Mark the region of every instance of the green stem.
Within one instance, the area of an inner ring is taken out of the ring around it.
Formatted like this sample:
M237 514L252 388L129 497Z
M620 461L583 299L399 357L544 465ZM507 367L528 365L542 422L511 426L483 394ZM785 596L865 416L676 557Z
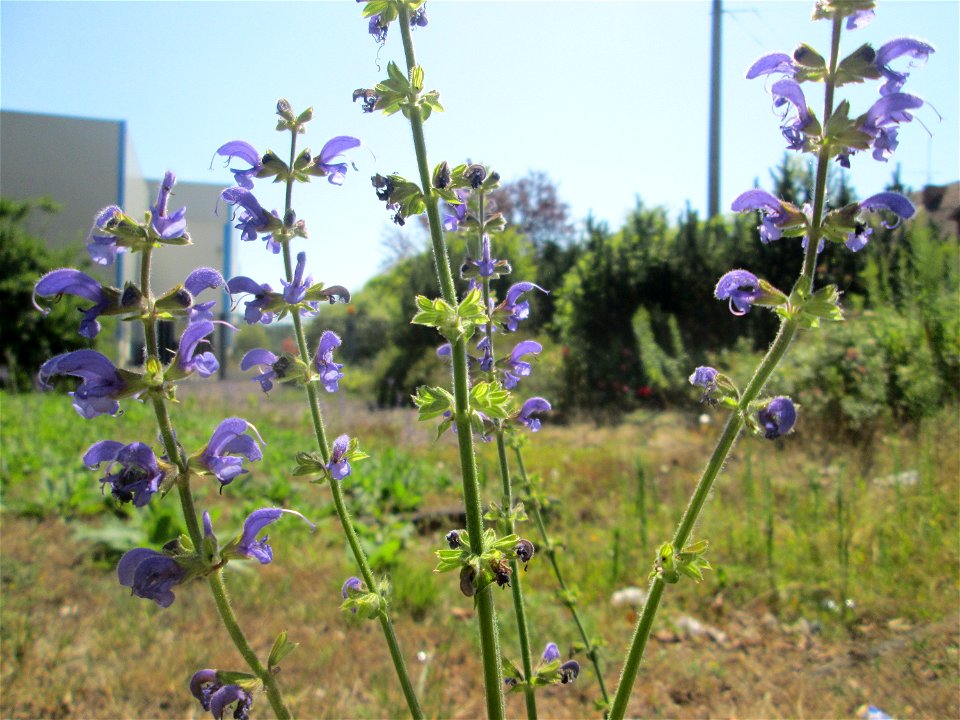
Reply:
M452 343L455 406L454 413L461 466L467 529L472 553L479 555L483 552L483 520L472 430L469 420L470 415L466 341L461 338ZM410 107L409 118L422 189L427 210L433 253L440 289L444 301L453 306L457 305L456 293L447 250L442 233L436 194L432 192L429 167L423 130L423 122L419 107ZM480 635L488 718L500 720L504 715L503 685L496 617L491 584L487 586L475 595ZM409 10L405 4L399 3L399 22L408 74L416 64L412 38L409 25Z
M529 682L533 676L533 667L520 572L520 564L515 558L511 561L512 577L512 593L521 652L524 675L528 682L524 687L526 709L529 720L536 720L537 716L535 689ZM513 504L511 475L507 458L502 428L497 429L497 446L503 493L502 502L502 510L508 514L504 522L504 534L509 535L514 533L514 523L510 515Z
M273 674L261 664L240 627L229 601L222 576L222 569L218 569L207 577L222 621L238 650L251 669L263 683L270 703L277 718L284 720L291 718ZM182 510L188 533L195 548L200 549L202 542L202 535L190 486L190 475L189 470L176 442L172 424L164 397L160 392L153 392L151 397L163 446L168 458L176 464L178 470L177 487ZM154 300L151 288L151 271L152 247L144 249L141 264L141 288L148 310L143 322L147 355L146 362L160 363L157 330L157 321L154 311Z
M792 316L783 320L776 338L740 398L738 411L731 415L714 451L702 474L689 504L683 515L673 538L673 547L679 551L684 547L699 519L699 515L717 477L744 424L745 415L787 350L799 327L797 318ZM665 585L662 577L656 577L653 582L629 649L609 717L613 720L621 720L624 716L644 651ZM812 292L817 253L825 204L829 156L828 148L822 146L818 154L818 163L814 195L814 206L803 267L795 287L803 297ZM832 112L842 18L834 17L831 44L830 74L827 78L822 122L824 128Z
M381 596L381 609L378 616L402 690L412 717L421 720L424 716L408 673L393 625L386 608L386 600ZM380 594L376 581L360 542L344 499L340 483L328 476L328 483L342 528L368 590ZM325 463L330 462L330 451L319 401L319 389L316 382L312 380L305 385L315 435L319 450ZM308 364L311 358L306 343L306 336L298 309L291 313L301 359ZM292 258L288 237L282 240L283 258L287 282L293 282ZM293 178L287 180L285 210L285 218L292 207L292 196ZM292 131L290 161L292 166L295 159L297 133Z
M224 624L234 643L246 662L253 671L262 681L269 701L278 720L288 720L293 716L285 705L274 675L267 668L263 666L242 632L228 597L222 574L223 569L218 569L207 578L218 609Z
M587 657L591 660L605 706L610 704L609 696L599 662L599 655L596 648L592 643L587 633L584 625L572 600L556 557L556 549L550 539L543 519L539 500L535 496L534 490L527 474L520 448L514 448L520 474L525 490L530 501L529 509L538 528L543 544L544 549L565 600L565 604L571 613L585 648Z

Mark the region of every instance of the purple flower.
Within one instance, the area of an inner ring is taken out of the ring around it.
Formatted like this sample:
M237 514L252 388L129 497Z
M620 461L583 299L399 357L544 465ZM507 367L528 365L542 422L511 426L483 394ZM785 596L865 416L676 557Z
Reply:
M251 513L245 521L242 534L230 552L235 556L257 559L262 564L269 564L273 558L273 552L268 542L269 537L265 535L258 540L256 536L268 525L280 519L284 513L295 515L300 518L314 529L316 526L300 513L293 510L278 508L262 508Z
M97 230L104 230L110 222L122 214L121 209L115 205L110 205L99 212L95 218L94 225L89 234L87 244L88 251L93 262L102 265L109 265L113 263L118 253L126 252L126 247L118 246L116 237L109 234L98 234Z
M251 177L255 177L263 168L261 157L260 153L250 144L239 140L226 143L217 149L216 154L226 157L228 165L231 158L238 158L252 166L246 169L231 169L238 185L249 190L253 188Z
M869 24L875 17L875 11L872 9L866 9L862 10L858 10L847 17L846 28L849 31L862 28Z
M898 124L911 121L913 117L909 111L920 108L924 101L918 97L904 93L893 93L884 96L872 105L864 116L858 128L872 137L870 145L873 149L873 158L884 163L891 157L898 144Z
M362 581L359 578L351 576L343 584L341 590L342 599L347 599L351 590L358 592L362 591L363 585Z
M535 414L546 412L552 409L551 404L545 399L541 397L532 397L524 403L517 419L522 424L527 426L532 432L536 432L540 429L541 423L539 418L531 417Z
M738 316L746 314L755 300L762 294L758 278L747 270L731 270L721 277L715 289L715 295L719 300L729 299L729 306L732 313Z
M561 656L557 645L553 642L549 642L545 647L542 656L542 660L547 663L550 663L559 660Z
M349 449L350 439L349 435L343 434L335 439L332 448L330 459L327 466L334 480L340 481L351 474L351 467L349 461L345 457Z
M368 33L374 38L377 43L382 45L386 39L389 25L383 22L380 14L377 14L370 17L368 25Z
M297 257L297 262L293 279L289 282L281 279L281 282L284 287L283 294L284 299L288 304L295 305L301 302L312 282L312 276L308 276L304 282L303 275L305 268L306 256L306 252L300 252Z
M49 379L56 375L70 375L78 377L83 380L70 395L74 398L73 406L82 417L88 419L104 414L115 415L119 409L118 399L126 389L126 383L113 363L101 353L87 349L81 349L56 356L43 364L39 371L39 382L42 387L49 387Z
M215 720L222 720L228 706L234 703L237 703L232 713L233 720L248 720L253 701L252 696L238 685L226 685L215 691L210 698L210 710Z
M83 463L92 469L98 468L101 463L107 462L106 475L100 479L102 484L111 486L112 494L120 503L131 502L137 507L144 507L159 489L165 474L151 448L143 443L137 442L127 445L117 441L108 440L94 443L83 456ZM114 464L120 465L120 471L111 474Z
M504 362L503 375L503 384L506 389L513 389L519 382L521 378L530 376L531 371L531 367L529 363L520 359L520 358L528 354L539 354L542 350L541 344L532 340L522 341L516 345L508 358Z
M864 200L858 204L858 212L868 212L882 210L892 213L898 218L891 226L883 222L884 227L892 229L898 226L902 220L908 219L914 215L915 209L911 202L904 196L894 192L882 192ZM860 222L856 222L854 230L847 235L845 244L851 251L856 252L864 247L872 234L872 229Z
M328 141L321 150L320 155L313 161L313 169L316 173L327 177L330 183L339 186L343 184L348 167L346 162L335 163L334 160L343 156L344 152L362 144L359 139L349 136L337 136Z
M338 388L338 382L343 376L341 369L343 365L333 361L333 351L341 345L341 339L334 332L327 330L322 333L314 360L314 365L327 392L336 392Z
M187 576L187 570L176 562L172 557L148 548L136 548L124 554L118 563L117 572L120 584L131 589L133 594L141 598L154 600L158 605L165 608L170 606L175 598L171 588L183 582Z
M803 215L794 208L782 202L771 194L763 190L755 188L747 191L738 196L732 203L731 208L734 212L741 212L758 210L762 213L761 218L762 225L758 226L761 242L765 244L780 239L783 235L783 230L803 222Z
M285 357L278 357L267 349L257 348L247 352L241 360L240 369L245 371L257 366L261 366L265 369L260 374L252 379L260 383L264 392L268 393L273 387L273 379L283 379L291 362Z
M190 691L201 704L204 710L210 710L210 701L212 694L222 687L217 679L217 674L216 670L210 669L204 669L195 673L190 680Z
M509 288L505 300L497 310L506 314L506 326L508 331L515 332L519 323L529 317L530 308L529 301L518 302L521 296L534 288L548 294L550 293L532 282L518 282Z
M49 313L50 309L39 306L36 301L36 296L47 297L55 296L58 300L63 294L73 295L90 301L95 304L83 313L83 318L80 324L79 335L91 339L97 336L101 328L96 318L110 305L110 298L98 281L81 271L71 268L64 268L49 272L38 281L33 292L33 305L45 315Z
M262 459L262 453L257 441L264 443L256 427L241 418L235 417L223 420L214 431L208 443L200 453L196 463L217 477L222 487L228 484L239 475L249 472L243 468L243 459L253 462ZM248 429L253 435L247 435Z
M773 399L763 408L758 412L757 417L764 430L766 439L774 439L790 431L795 423L796 419L796 410L791 400L787 397L779 396Z
M218 370L219 364L214 354L210 350L197 355L196 351L200 343L206 341L206 337L213 332L213 323L206 320L189 323L181 336L177 356L177 367L187 374L195 372L201 377L208 377Z
M260 284L247 276L238 276L230 279L227 285L230 295L241 294L251 294L254 298L245 302L244 320L249 324L255 324L259 322L270 324L275 316L275 312L266 309L274 302L272 287L268 284Z
M796 73L796 66L791 56L784 53L772 53L763 56L753 63L746 73L746 79L754 79L763 75L774 74L779 74L783 76L792 78Z
M775 83L771 89L775 107L780 108L790 104L796 109L796 117L791 121L787 121L789 108L784 109L783 118L785 122L781 127L782 134L788 142L788 149L795 150L803 150L805 138L803 131L810 126L814 119L810 113L802 90L799 84L791 78L785 78Z
M171 215L167 215L167 204L169 196L176 181L175 174L167 170L165 174L159 190L158 197L155 205L151 207L151 225L154 231L163 239L168 240L185 236L186 224L185 218L186 206L182 207Z
M457 189L454 192L460 200L460 204L446 204L450 212L443 217L443 229L449 232L456 232L460 224L466 219L468 210L467 199L469 195L468 191L464 189Z
M411 28L420 27L425 27L429 24L426 15L425 5L422 5L416 9L410 17L409 23Z
M223 191L220 197L229 204L238 205L242 208L236 228L242 230L241 239L245 241L252 241L257 239L258 234L268 233L280 228L281 223L276 213L269 213L264 210L256 198L249 190L239 187L231 187ZM272 235L265 235L264 239L267 241L267 247L275 254L280 253L281 245L273 239Z
M189 295L186 299L188 306L188 322L193 323L205 321L213 321L213 314L211 310L217 301L210 301L198 304L193 301L204 289L212 289L224 286L226 282L220 272L212 268L206 267L200 267L190 273L184 283L184 288Z
M880 88L880 95L888 95L899 92L909 76L907 72L898 73L890 68L890 62L907 54L919 63L910 63L910 68L925 63L931 53L935 52L934 48L928 44L914 38L897 38L886 43L877 49L874 64L885 79L885 83Z
M698 366L688 379L692 385L702 387L708 392L716 388L717 377L719 373L716 369L708 366Z

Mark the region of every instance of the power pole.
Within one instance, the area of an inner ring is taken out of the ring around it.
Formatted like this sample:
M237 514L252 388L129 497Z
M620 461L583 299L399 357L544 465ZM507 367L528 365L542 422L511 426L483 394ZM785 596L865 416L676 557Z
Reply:
M719 214L720 180L720 106L721 84L721 23L722 13L721 0L713 0L712 10L711 70L710 93L708 159L708 218L712 218Z

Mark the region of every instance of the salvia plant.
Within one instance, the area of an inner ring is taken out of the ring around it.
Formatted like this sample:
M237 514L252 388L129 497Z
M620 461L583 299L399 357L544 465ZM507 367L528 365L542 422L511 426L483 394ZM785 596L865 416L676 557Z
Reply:
M428 163L424 123L442 109L438 90L425 90L425 72L415 56L412 30L428 26L423 0L370 0L361 8L371 37L382 47L393 33L401 35L403 65L388 61L385 79L352 95L364 113L401 114L411 129L418 176L374 175L373 191L399 226L413 216L426 214L440 294L418 298L411 322L436 329L438 362L450 364L451 386L420 387L413 398L421 421L431 423L437 436L453 434L459 451L466 524L438 537L436 572L450 579L476 609L487 716L503 718L505 692L522 693L528 717L537 717L536 691L543 686L571 684L581 672L580 661L545 642L527 620L523 591L526 567L546 557L581 639L571 650L589 662L598 685L597 709L613 719L624 717L658 607L668 586L684 579L698 581L709 568L707 539L693 537L698 519L725 460L743 431L772 441L794 430L799 412L792 400L765 386L797 334L843 319L838 288L815 284L820 253L862 251L872 236L865 215L878 211L895 224L915 213L908 199L889 191L843 207L826 207L828 168L833 161L849 168L858 154L884 163L896 149L898 131L925 102L904 91L906 59L925 60L934 49L919 40L900 37L875 48L867 42L843 56L840 33L862 29L875 14L872 0L820 0L812 17L832 24L830 47L822 53L804 43L790 53L765 54L747 70L747 79L764 78L782 123L780 128L789 149L812 155L817 169L812 206L799 207L758 189L746 190L731 203L735 212L759 212L761 243L797 241L803 265L793 288L775 288L753 269L734 268L718 279L715 294L737 316L762 308L778 315L780 331L754 373L745 384L713 367L696 367L689 376L704 402L729 416L672 538L659 545L650 574L650 590L612 695L607 689L601 657L602 639L591 638L562 572L561 546L549 537L542 510L546 500L538 481L524 466L523 447L551 409L550 400L522 393L541 345L535 340L510 341L530 312L530 297L550 290L518 277L499 297L490 283L511 273L510 259L498 257L496 237L506 224L490 200L501 178L494 168L473 161ZM249 644L228 598L223 569L228 562L274 561L265 529L287 516L314 525L295 509L266 507L253 511L234 535L215 531L209 510L195 507L191 485L215 481L225 491L262 457L263 433L248 419L231 416L218 424L203 447L183 447L172 422L177 383L191 376L210 377L220 365L207 343L216 323L206 291L227 290L248 324L291 320L297 352L260 348L246 352L239 365L268 394L278 382L301 386L311 419L303 450L290 460L292 474L328 488L358 572L341 583L342 611L378 622L411 716L424 717L393 627L389 579L372 573L341 491L355 464L367 457L349 431L330 438L320 405L321 394L338 392L344 366L334 360L342 340L331 331L322 332L316 347L308 347L303 320L317 315L322 303L350 302L348 289L313 281L305 251L293 249L309 238L306 223L294 212L293 189L320 178L335 186L344 183L361 140L351 136L334 136L315 153L297 146L314 115L279 100L277 129L289 143L284 155L234 139L215 149L229 164L236 184L220 193L245 241L264 243L266 251L283 255L283 278L224 277L213 268L197 268L176 286L159 292L151 286L152 254L190 244L184 208L170 209L175 175L166 173L154 205L138 220L114 205L97 212L87 245L95 263L112 264L120 252L139 255L139 279L116 289L72 268L56 269L38 280L34 297L58 300L67 293L88 302L77 331L87 339L97 336L104 315L141 323L146 342L141 370L121 369L97 350L78 350L53 357L40 368L41 385L63 374L80 379L71 394L74 409L84 418L118 414L124 401L149 402L156 413L158 438L101 439L82 458L117 502L143 507L175 491L188 531L159 548L131 548L117 564L118 581L134 594L169 609L188 580L205 579L223 623L247 667L243 669L195 669L188 690L215 717L246 718L262 693L279 718L292 717L277 680L279 665L298 644L280 632L265 659ZM501 646L495 596L508 589L517 625L518 648ZM495 453L501 482L496 497L483 500L476 466L479 452ZM870 81L879 82L878 99L858 115L837 89ZM184 325L176 352L168 362L161 361L158 322L177 321ZM265 210L255 194L261 181L283 184L286 196L282 210ZM820 105L808 105L807 95L823 92Z

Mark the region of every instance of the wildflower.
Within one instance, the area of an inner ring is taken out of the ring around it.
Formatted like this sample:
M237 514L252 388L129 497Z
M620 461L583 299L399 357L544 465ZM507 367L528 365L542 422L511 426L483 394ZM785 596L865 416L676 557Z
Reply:
M872 196L859 203L856 212L884 210L894 214L897 218L893 225L883 224L887 228L894 228L904 219L908 219L914 215L915 209L911 202L904 196L894 192L883 192ZM854 230L848 233L845 244L851 251L856 252L863 248L868 242L873 230L861 222L855 222Z
M345 457L349 449L350 439L349 435L343 434L335 439L332 448L330 459L327 466L334 480L340 481L351 474L351 467L349 462Z
M215 720L222 720L229 704L237 703L231 716L236 720L248 720L250 709L253 703L253 698L247 691L237 685L226 685L215 691L210 698L210 710Z
M731 270L720 278L715 290L715 295L719 300L729 299L729 306L732 313L738 316L748 313L751 306L762 294L758 277L745 270Z
M118 245L116 237L110 234L98 234L97 230L105 230L110 223L122 215L121 209L115 205L110 205L99 212L95 218L94 225L88 236L87 248L92 261L101 265L109 265L113 263L118 253L126 252L126 248Z
M183 288L189 295L185 298L187 302L189 323L214 320L211 309L217 301L210 301L196 305L194 300L203 290L216 288L224 286L226 282L220 272L212 268L206 267L200 267L191 272L184 282Z
M243 466L243 459L253 462L262 459L262 452L257 441L264 442L254 425L239 417L224 419L214 431L208 443L196 457L194 466L202 471L213 474L221 482L221 487L228 484L239 475L249 472ZM246 433L252 430L252 435Z
M339 186L343 184L347 170L347 163L343 162L338 163L332 162L342 156L345 151L360 146L361 142L358 138L347 136L337 136L328 141L321 150L320 154L313 162L310 173L328 177L328 183Z
M224 549L224 555L256 559L262 564L269 564L273 558L273 552L268 542L269 536L265 535L258 540L256 536L266 526L280 519L284 513L291 514L299 517L314 530L316 526L300 513L293 510L278 508L262 508L251 513L245 521L242 535Z
M230 159L235 157L248 163L251 167L244 169L231 169L238 185L249 190L253 188L251 177L255 177L264 167L259 152L250 144L239 140L226 143L216 150L216 154L226 157L229 165Z
M540 419L532 416L552 409L551 404L545 399L541 397L532 397L524 403L517 419L522 424L528 427L532 432L536 432L540 429L541 423Z
M43 364L39 371L39 382L42 387L49 387L49 379L55 375L71 375L83 379L74 392L69 393L73 398L73 406L82 417L88 419L104 414L115 415L119 409L117 398L127 390L126 382L112 362L102 354L93 350L81 349L56 356Z
M372 15L368 24L368 32L375 40L379 44L384 44L387 36L388 28L388 24L383 21L380 14Z
M535 556L535 546L528 540L521 538L514 547L514 553L521 562L527 563Z
M288 304L295 305L301 302L312 282L312 276L308 276L305 282L303 279L306 259L306 252L300 252L297 257L297 262L293 279L289 282L281 279L281 282L284 287L283 295L284 299Z
M196 672L192 677L190 683L190 690L193 695L201 704L204 710L210 710L210 699L213 693L217 691L221 686L217 679L217 674L216 670L210 669L206 669Z
M181 337L177 354L176 366L185 373L195 372L201 377L208 377L219 369L219 364L214 354L209 351L198 354L196 352L197 348L201 342L206 342L206 337L213 332L213 323L207 320L188 324Z
M135 548L125 553L118 562L117 571L120 584L131 589L133 594L145 599L153 600L161 607L169 607L175 598L171 588L183 582L187 576L187 570L172 557L148 548Z
M872 9L864 9L860 10L857 10L847 17L846 28L849 31L862 28L872 22L875 17L875 11Z
M906 72L898 73L890 68L890 62L907 54L919 63L910 63L911 67L925 63L931 53L935 52L934 48L928 44L914 38L897 38L886 43L877 49L874 64L886 81L880 88L880 94L884 96L900 92L910 74Z
M65 268L49 272L36 283L33 293L33 305L46 316L50 309L39 306L36 301L36 296L47 297L55 296L58 300L64 294L73 295L95 303L92 307L84 311L79 330L81 336L91 339L96 337L101 328L96 318L108 308L113 298L96 279L78 270L71 268Z
M266 349L258 348L247 352L241 360L240 369L245 371L257 366L262 366L266 369L252 379L260 383L264 393L268 393L273 387L273 379L283 379L291 363L288 357L283 356L279 357Z
M689 382L693 385L702 387L709 391L716 386L716 382L718 374L717 370L708 366L698 366L689 378Z
M773 84L771 91L775 107L780 108L786 105L792 105L796 111L796 117L791 121L786 121L790 110L785 110L783 118L786 122L781 127L782 134L788 142L788 150L802 150L805 142L805 130L811 129L816 120L809 111L801 86L791 78L785 78Z
M557 645L553 642L548 642L542 654L542 660L547 663L553 662L559 660L561 656Z
M448 203L447 207L451 210L443 219L443 227L446 232L456 232L459 228L460 224L464 222L467 216L468 210L468 206L467 199L469 195L468 191L464 189L457 189L454 192L461 202L457 204Z
M151 227L160 238L167 240L178 238L185 235L186 225L185 217L186 207L182 207L171 215L167 215L167 204L169 196L176 181L175 174L167 170L165 174L159 190L158 197L155 205L151 206Z
M276 230L281 227L281 222L276 213L267 213L249 190L239 187L232 187L224 190L220 197L229 204L238 205L242 208L236 228L242 230L241 239L245 241L256 240L258 235ZM267 248L275 254L280 253L281 245L273 239L272 233L264 236L267 243Z
M460 531L456 530L452 530L444 537L451 549L455 549L459 548L463 545Z
M343 584L341 590L341 595L343 599L348 599L351 590L357 592L362 591L363 585L362 581L359 578L351 576Z
M765 439L774 439L789 432L795 423L796 419L796 409L790 398L779 396L772 399L766 406L759 410L757 417L764 431Z
M911 121L913 117L909 111L922 107L924 101L918 97L904 93L892 93L882 97L863 115L858 123L858 128L869 135L871 139L869 146L873 148L872 156L875 160L886 162L898 146L898 124ZM844 163L841 155L841 163L849 167L849 162Z
M145 443L137 442L127 445L117 441L105 440L93 444L83 456L83 463L92 469L98 468L103 462L107 463L106 474L100 480L103 485L110 484L113 497L120 503L131 502L137 507L144 507L159 489L165 477L165 469L161 467L153 451ZM114 464L120 465L120 471L111 474Z
M316 355L314 359L314 365L327 392L336 392L338 388L338 382L344 376L340 369L344 366L339 363L333 362L333 351L341 345L341 339L333 332L328 330L323 332L320 338Z
M541 344L532 340L528 340L520 342L516 345L510 355L504 362L506 367L503 370L504 376L504 380L503 384L506 389L513 389L519 382L521 378L530 376L531 371L531 367L529 363L520 359L520 358L528 354L539 354L542 350Z
M734 212L760 211L762 223L758 228L760 232L760 241L765 244L782 238L785 231L790 231L806 224L806 216L795 206L790 203L781 201L771 194L763 190L755 188L739 195L732 203L731 208Z
M792 78L796 72L796 67L792 58L788 55L784 53L772 53L763 56L753 63L746 73L746 79L754 79L762 75L777 74Z
M271 310L266 309L274 302L272 287L268 284L260 284L247 276L238 276L230 279L227 285L230 295L239 294L251 294L254 298L245 302L244 320L249 324L255 324L259 322L270 325L276 314Z
M546 290L531 282L518 282L509 288L505 300L497 310L501 313L506 315L505 323L508 331L515 332L519 323L529 317L530 308L527 300L518 302L521 296L533 289L549 294Z

